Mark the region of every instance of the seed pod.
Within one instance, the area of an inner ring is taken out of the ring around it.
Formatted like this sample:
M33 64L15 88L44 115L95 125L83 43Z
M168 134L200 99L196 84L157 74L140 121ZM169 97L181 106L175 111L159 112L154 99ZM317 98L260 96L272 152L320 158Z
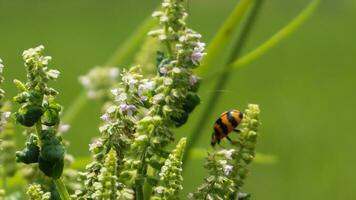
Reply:
M54 178L58 178L62 175L64 164L64 156L65 150L58 137L55 136L55 132L52 130L43 130L41 134L41 138L43 142L39 158L39 167L40 169L46 176Z
M18 122L24 126L29 127L31 127L40 119L44 112L42 107L38 105L30 105L26 104L20 108L19 109L15 114L16 120Z
M200 105L200 100L199 96L194 93L188 93L187 98L186 96L185 102L183 106L183 110L184 110L189 113L191 113L195 108L199 103Z
M17 151L16 154L16 161L18 162L22 162L26 164L37 163L38 161L38 160L40 149L37 145L37 138L35 135L31 135L30 139L29 140L26 144L26 148L21 151Z
M49 108L50 109L47 109L44 113L42 117L42 123L47 126L53 126L59 124L60 120L59 116L59 112L57 110Z
M176 126L176 127L180 127L181 126L187 122L189 116L188 113L184 112L178 117L176 116L171 116L171 120L174 121L174 122Z

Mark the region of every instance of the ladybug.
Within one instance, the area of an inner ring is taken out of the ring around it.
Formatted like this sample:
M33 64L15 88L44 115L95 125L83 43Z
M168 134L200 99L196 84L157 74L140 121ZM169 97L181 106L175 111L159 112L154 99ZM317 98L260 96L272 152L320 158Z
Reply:
M244 116L243 112L242 112L238 110L230 110L232 111L227 111L221 114L219 118L215 121L214 128L214 132L212 133L211 142L211 146L215 146L216 144L220 144L220 141L224 138L228 139L231 142L233 142L231 138L228 137L228 134L234 131L235 132L240 132L240 130L236 128L240 123L242 120Z

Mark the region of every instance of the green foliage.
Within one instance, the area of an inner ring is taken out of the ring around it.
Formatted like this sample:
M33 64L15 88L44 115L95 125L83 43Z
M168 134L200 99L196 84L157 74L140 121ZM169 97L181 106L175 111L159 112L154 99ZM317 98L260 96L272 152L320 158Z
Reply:
M178 128L186 123L190 114L200 102L200 98L197 94L200 80L192 71L200 65L205 54L205 44L200 41L201 35L188 28L185 21L187 16L184 0L164 0L160 9L152 15L159 20L159 26L148 34L154 37L147 40L136 60L142 66L134 66L122 72L119 83L119 69L109 67L95 68L79 79L88 91L88 96L105 102L105 113L100 117L103 121L99 129L101 134L90 146L94 161L87 165L76 191L71 191L73 199L86 199L177 199L182 188L182 160L187 140L182 138L172 152L167 147L177 138L173 132L174 128ZM60 71L47 68L50 57L42 55L44 46L24 51L23 55L27 77L26 84L18 80L13 81L20 92L12 99L21 105L13 115L14 120L25 127L29 136L24 149L16 153L17 161L27 164L38 163L38 169L52 179L42 182L44 186L30 185L27 193L31 199L70 199L61 177L66 163L64 143L60 137L61 129L60 119L61 105L56 102L57 91L48 86L49 81L57 79ZM242 129L232 149L214 150L208 155L206 167L210 173L203 184L195 193L190 195L190 199L232 199L247 200L251 195L240 192L248 171L247 167L255 157L255 149L259 119L259 109L257 105L249 105L241 125ZM233 34L227 30L241 22L253 0L242 0L210 47L208 64L214 63L221 54L226 53L222 50L232 40ZM0 124L1 131L5 130L3 125L7 122L8 113L2 112ZM72 171L64 176L67 184L71 184L70 176L76 178L76 172ZM0 98L4 98L4 91L0 89ZM148 20L147 27L152 27L152 23ZM51 191L51 195L42 191ZM0 83L4 80L0 75ZM2 65L0 61L0 68L2 73ZM158 72L151 72L156 68Z
M182 173L182 159L184 154L184 150L186 145L186 138L182 138L178 143L175 149L171 152L169 156L165 161L164 165L163 165L159 174L159 181L157 185L154 189L154 194L151 198L151 200L169 200L178 199L179 193L183 188L182 184L183 180Z

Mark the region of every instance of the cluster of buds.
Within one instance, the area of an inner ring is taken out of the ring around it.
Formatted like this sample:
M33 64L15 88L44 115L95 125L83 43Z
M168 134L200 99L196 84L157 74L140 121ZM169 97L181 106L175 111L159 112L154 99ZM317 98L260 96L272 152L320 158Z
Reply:
M198 188L197 192L189 194L189 198L194 200L213 199L223 200L226 199L248 199L249 195L240 192L241 187L243 184L248 172L247 165L251 163L255 155L255 146L257 142L257 135L258 127L260 124L259 117L260 111L258 105L253 105L251 103L245 111L241 126L241 130L235 148L230 149L216 150L208 155L206 167L209 171L209 175L205 180L202 186Z
M152 200L176 199L179 194L179 190L180 192L183 188L182 183L183 182L182 171L182 159L184 154L184 150L186 145L186 138L182 138L178 143L176 147L169 156L164 163L159 174L159 180L158 185L154 189L154 196L150 199Z
M28 128L32 134L30 134L25 149L16 153L16 158L18 162L22 162L26 164L37 163L41 171L47 176L56 179L62 175L64 164L64 158L65 150L61 138L57 134L57 130L60 123L59 115L62 108L55 100L55 96L59 93L57 91L47 85L50 80L56 80L60 74L58 70L50 69L48 67L48 63L51 57L41 55L44 49L43 45L38 47L24 51L23 56L27 73L27 82L23 83L17 79L14 82L19 92L13 99L22 106L12 115L16 120L16 122Z

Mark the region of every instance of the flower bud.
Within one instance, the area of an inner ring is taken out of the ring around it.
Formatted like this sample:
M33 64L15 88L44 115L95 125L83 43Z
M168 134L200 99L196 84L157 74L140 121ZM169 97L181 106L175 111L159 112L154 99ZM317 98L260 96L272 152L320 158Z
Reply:
M31 127L40 119L44 112L42 107L37 105L30 105L26 104L20 108L15 114L15 115L17 122L18 122L24 126Z

